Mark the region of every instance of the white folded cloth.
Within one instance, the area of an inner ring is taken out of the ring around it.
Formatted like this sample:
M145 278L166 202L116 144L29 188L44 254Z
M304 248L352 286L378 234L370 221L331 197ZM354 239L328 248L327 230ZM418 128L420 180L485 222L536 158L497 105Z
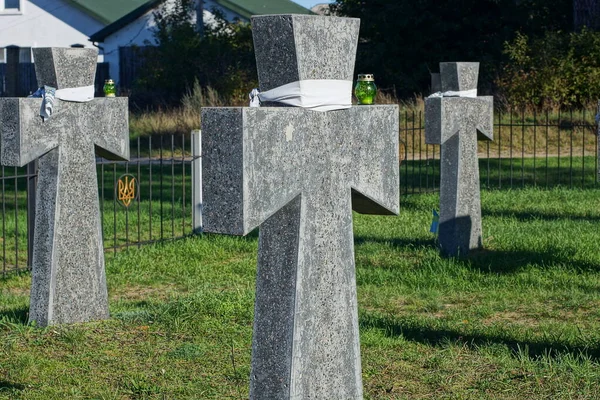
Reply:
M42 98L42 102L40 110L40 116L44 122L51 117L54 107L54 99L57 98L64 101L77 102L88 102L94 99L94 87L93 85L82 87L58 89L46 85L46 86L39 88L36 92L29 96L30 97Z
M468 97L473 98L477 97L477 89L471 89L473 90L461 91L455 91L437 92L432 94L427 98L446 97Z
M352 88L353 82L344 80L302 80L283 85L265 92L260 92L254 88L250 94L250 107L260 107L260 102L275 102L322 112L350 108L352 104Z

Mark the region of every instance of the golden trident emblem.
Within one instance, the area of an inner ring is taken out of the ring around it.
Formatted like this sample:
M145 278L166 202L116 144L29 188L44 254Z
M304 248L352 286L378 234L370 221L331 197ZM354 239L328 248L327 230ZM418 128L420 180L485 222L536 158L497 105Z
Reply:
M128 207L131 203L137 196L136 185L136 178L131 175L124 175L119 178L118 183L118 200L123 206Z

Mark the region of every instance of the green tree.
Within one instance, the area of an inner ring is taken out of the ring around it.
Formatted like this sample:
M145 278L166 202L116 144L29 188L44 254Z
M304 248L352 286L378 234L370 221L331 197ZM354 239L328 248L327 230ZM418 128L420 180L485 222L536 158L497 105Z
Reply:
M138 89L146 89L153 94L154 98L169 104L176 104L197 80L203 88L212 87L225 97L246 96L252 87L256 85L257 78L250 25L239 21L229 22L213 9L216 16L214 22L205 25L202 34L198 29L192 18L196 11L193 0L177 0L169 7L163 6L154 13L156 27L154 35L158 46L146 50L144 56L145 60L136 85Z
M498 94L501 100L510 106L517 107L525 106L543 109L589 105L596 102L600 91L600 33L585 29L575 33L555 32L548 32L543 37L531 38L519 32L514 40L506 43L504 52L509 59L497 80Z
M337 0L331 10L337 14L361 18L361 30L356 73L374 73L381 87L393 88L398 96L403 97L418 93L425 93L430 83L429 72L437 72L439 61L480 61L480 88L489 92L502 60L504 43L513 39L517 31L533 34L541 34L547 30L568 29L571 23L571 2L566 0L403 0Z

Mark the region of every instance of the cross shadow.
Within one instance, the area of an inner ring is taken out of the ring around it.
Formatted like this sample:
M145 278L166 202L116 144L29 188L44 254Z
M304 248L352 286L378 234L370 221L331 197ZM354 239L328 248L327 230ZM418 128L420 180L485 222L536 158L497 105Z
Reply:
M5 310L0 312L0 319L6 319L11 320L16 323L26 325L28 324L28 318L29 308L27 307L12 308L14 309Z
M600 265L592 262L575 259L575 252L572 254L565 254L565 249L551 248L545 251L534 251L520 250L514 251L492 250L485 248L472 250L466 258L460 261L466 263L471 268L476 269L485 273L502 274L515 273L529 265L534 264L542 268L547 268L552 265L563 264L582 272L596 272L600 271Z
M514 356L524 352L531 358L549 357L556 358L569 352L576 358L581 357L588 357L595 362L600 361L600 349L597 344L593 346L575 346L556 340L521 341L507 335L483 334L468 334L447 328L435 329L414 321L403 323L396 320L392 317L377 315L362 315L359 319L359 324L361 329L373 328L383 330L386 336L393 338L401 336L410 341L433 346L444 346L448 341L461 343L468 348L474 350L491 343L505 345L511 350Z
M0 391L1 393L2 389L21 390L25 390L25 386L21 384L8 381L4 380L0 380Z
M359 235L360 236L355 236L354 241L355 247L370 242L384 244L388 244L396 248L404 250L410 250L410 248L420 247L433 248L437 249L435 238L428 239L420 238L416 239L402 238L392 238L378 237Z
M600 221L600 216L570 215L561 215L541 212L537 211L531 212L514 212L510 210L487 210L482 208L482 217L507 217L514 218L522 222L535 221L533 220L556 221L562 220L583 221L591 221L595 222Z

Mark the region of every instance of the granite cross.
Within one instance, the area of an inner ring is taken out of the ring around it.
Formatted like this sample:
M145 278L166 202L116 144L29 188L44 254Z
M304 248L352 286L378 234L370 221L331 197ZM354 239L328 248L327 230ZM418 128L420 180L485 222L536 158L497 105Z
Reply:
M252 399L362 399L362 386L353 240L352 209L362 213L379 214L396 214L399 209L398 133L399 117L397 105L377 105L322 112L293 107L231 108L204 108L202 113L205 231L245 235L260 225L250 392ZM359 26L359 19L293 15L271 15L251 18L260 87L264 91L301 80L321 79L352 81Z
M94 151L105 158L125 160L129 157L128 120L128 98L99 98L86 103L69 102L55 99L53 116L44 122L40 116L41 98L1 98L0 102L1 164L20 167L39 157L39 170L36 207L29 320L43 326L51 324L80 322L109 317L95 159ZM39 87L46 85L59 89L93 85L97 60L97 51L93 49L63 48L39 48L33 50L37 78Z
M482 247L482 239L480 193L477 148L477 139L493 140L493 96L467 97L456 97L428 97L425 102L425 134L427 143L441 145L439 244L444 255L451 256L466 256L471 249ZM449 62L440 64L441 84L441 92L453 91L462 94L477 89L479 63Z

